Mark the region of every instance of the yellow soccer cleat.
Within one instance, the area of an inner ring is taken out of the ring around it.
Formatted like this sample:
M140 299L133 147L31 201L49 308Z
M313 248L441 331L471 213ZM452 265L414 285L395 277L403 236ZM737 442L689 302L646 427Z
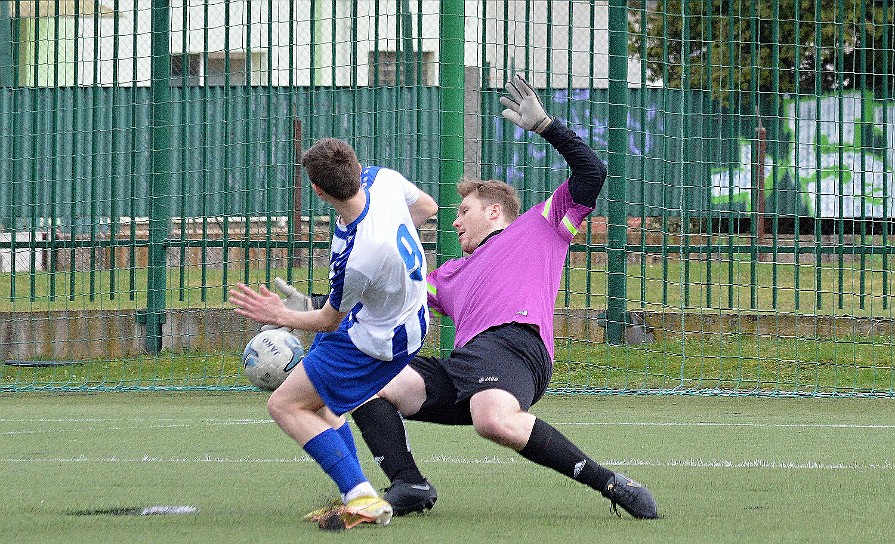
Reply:
M325 516L336 510L340 509L343 505L340 499L334 499L325 506L312 511L306 514L303 519L309 522L318 522Z
M321 529L332 531L339 531L352 528L362 523L371 523L385 526L390 522L393 514L392 506L382 498L374 496L362 496L351 500L344 506L334 509L318 518L318 524Z

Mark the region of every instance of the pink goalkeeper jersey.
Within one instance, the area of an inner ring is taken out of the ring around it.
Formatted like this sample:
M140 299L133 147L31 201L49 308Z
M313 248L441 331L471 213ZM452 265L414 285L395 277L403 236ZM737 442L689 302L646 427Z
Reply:
M584 218L592 212L594 208L574 203L566 181L555 190L551 197L530 209L515 220L502 232L490 238L469 256L448 261L427 275L429 285L428 302L430 309L454 319L456 331L455 347L461 347L486 329L511 322L536 325L551 358L554 354L554 307L569 246Z

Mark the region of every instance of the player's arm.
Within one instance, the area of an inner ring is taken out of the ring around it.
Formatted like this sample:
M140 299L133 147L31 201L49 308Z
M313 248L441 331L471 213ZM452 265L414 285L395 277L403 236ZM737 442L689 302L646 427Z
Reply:
M438 206L435 200L428 194L422 190L418 190L418 196L415 202L408 205L413 223L418 229L430 218L436 214L438 210Z
M235 310L237 314L254 320L260 323L309 331L328 332L336 330L347 313L339 311L332 307L328 301L321 309L306 311L298 311L289 309L278 295L269 290L263 285L256 291L243 283L238 283L229 293L229 301L236 306Z
M571 173L568 183L569 191L574 202L591 208L596 208L596 200L603 186L607 173L605 164L600 160L592 149L573 131L555 119L544 131L541 135L547 141L562 155L570 167Z
M575 203L593 208L606 178L606 167L591 148L573 131L547 114L535 91L521 75L517 75L505 86L509 96L501 97L500 102L507 108L501 113L505 118L521 128L538 133L556 149L564 158L572 171L569 181L569 190Z

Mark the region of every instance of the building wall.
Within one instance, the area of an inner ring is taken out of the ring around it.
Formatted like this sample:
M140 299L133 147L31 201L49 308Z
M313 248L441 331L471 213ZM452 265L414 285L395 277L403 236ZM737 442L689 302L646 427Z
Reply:
M199 84L228 58L237 84L248 66L252 85L278 85L365 86L371 83L371 60L383 56L412 59L414 65L423 67L422 83L429 85L438 84L440 46L447 43L439 37L439 0L247 0L171 0L171 53L193 55L199 71L195 82ZM513 72L526 71L535 86L557 88L606 88L608 84L607 2L524 0L467 0L464 53L466 66L486 67L484 87L500 87ZM77 85L146 85L150 84L151 0L119 0L117 14L110 10L112 0L102 0L101 12L78 18L60 17L59 55L55 57L53 17L40 19L37 55L41 73L52 74L56 63L60 63L61 85L75 82L73 64L77 63ZM629 65L629 84L639 86L640 62L632 58ZM22 47L23 71L34 64L34 47ZM53 85L53 78L41 77L38 85ZM404 58L399 52L410 47L414 53ZM33 85L33 76L22 81Z

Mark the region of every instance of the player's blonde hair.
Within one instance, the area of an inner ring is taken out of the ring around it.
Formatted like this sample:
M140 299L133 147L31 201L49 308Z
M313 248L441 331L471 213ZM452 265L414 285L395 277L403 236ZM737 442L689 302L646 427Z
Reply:
M486 205L499 204L504 218L508 221L512 221L520 214L521 202L518 193L514 187L503 181L495 180L482 180L463 176L457 185L457 191L462 199L472 193Z

